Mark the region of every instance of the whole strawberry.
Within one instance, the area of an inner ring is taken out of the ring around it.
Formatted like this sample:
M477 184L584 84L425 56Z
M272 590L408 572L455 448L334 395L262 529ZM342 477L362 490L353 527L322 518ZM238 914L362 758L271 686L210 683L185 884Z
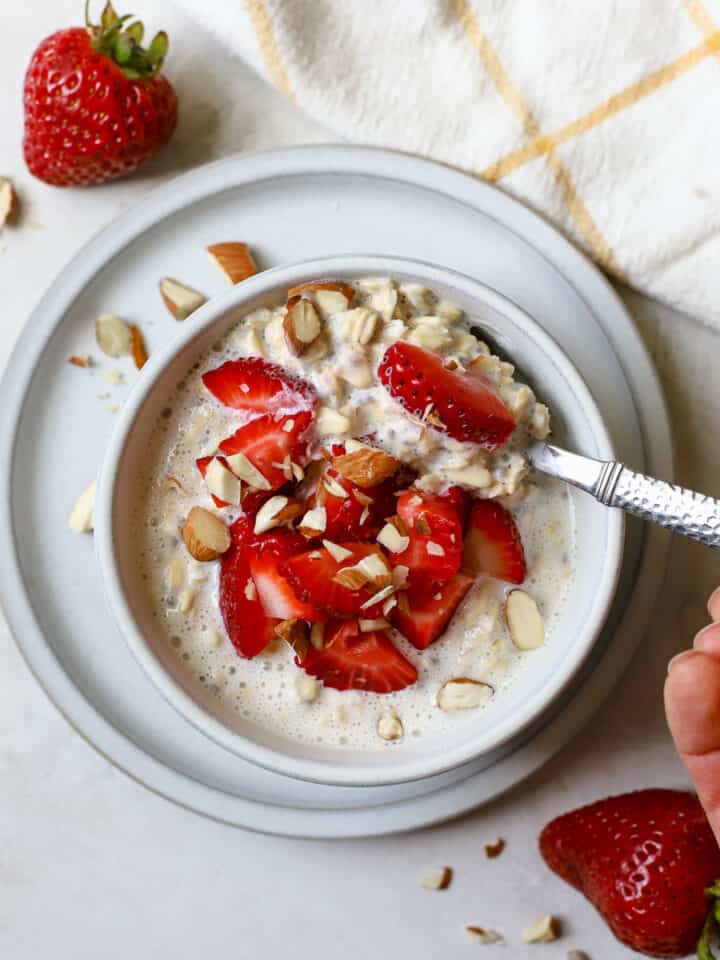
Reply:
M720 851L698 799L688 792L659 789L648 789L603 800L561 816L546 825L540 837L540 850L549 867L588 898L599 911L617 938L632 949L655 957L676 958L707 949L707 936L713 923L708 894L715 894L715 889L707 890L720 875Z
M155 154L170 138L177 123L177 98L173 87L160 72L169 45L166 33L158 32L146 50L141 46L144 29L139 21L128 24L129 16L119 17L109 1L103 12L100 25L61 30L46 38L37 48L28 67L24 89L25 124L24 155L31 174L55 186L86 185L99 183L133 172Z

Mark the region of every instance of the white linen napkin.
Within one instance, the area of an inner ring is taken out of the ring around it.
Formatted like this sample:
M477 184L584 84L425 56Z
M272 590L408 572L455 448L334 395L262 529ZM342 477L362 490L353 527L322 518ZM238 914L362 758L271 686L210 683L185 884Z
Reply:
M720 0L412 0L179 0L183 7L303 109L350 140L409 151L453 164L496 185L542 213L584 248L609 273L720 328Z

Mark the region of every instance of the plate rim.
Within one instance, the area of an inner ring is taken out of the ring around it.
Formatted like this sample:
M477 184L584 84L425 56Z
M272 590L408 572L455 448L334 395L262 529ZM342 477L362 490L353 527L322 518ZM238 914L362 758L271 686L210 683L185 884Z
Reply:
M78 251L42 296L15 345L2 380L2 390L9 400L0 413L0 454L5 454L0 479L0 528L8 575L0 585L0 596L15 642L28 668L57 709L80 735L111 763L154 792L213 819L264 832L311 837L369 836L426 826L463 813L500 794L532 772L562 745L558 743L548 756L533 762L520 779L510 778L490 795L458 803L454 797L468 780L422 797L397 801L380 808L362 807L345 810L311 810L273 805L226 794L168 766L143 749L99 712L67 676L45 639L25 589L15 539L11 494L14 455L25 397L33 382L35 365L72 302L103 265L137 237L173 213L201 199L241 185L275 178L332 173L398 181L454 198L496 221L539 254L599 319L588 303L588 294L604 302L634 340L643 361L643 374L655 393L652 423L641 408L631 380L627 378L641 426L645 456L659 457L659 472L672 480L673 456L664 396L649 355L625 307L605 277L561 233L515 199L465 173L432 161L395 151L339 144L294 147L230 156L194 169L157 187L92 236ZM663 531L651 530L644 539L639 565L645 591L649 590L648 554L662 567L654 589L661 589L670 539ZM537 737L495 765L518 766L521 756L536 751L542 738L552 740L561 719L579 701L577 697ZM241 811L241 816L212 812L201 805L205 790L216 800L223 797ZM362 825L361 818L381 808L390 814L383 826ZM120 244L112 238L118 224L132 219L136 226ZM608 689L573 727L573 734L589 719ZM200 791L198 798L178 799L176 781L191 792ZM423 809L442 793L447 803L433 813ZM614 353L618 354L604 323L599 323ZM629 661L635 647L625 648L619 660ZM656 438L663 451L648 448L649 440ZM159 778L168 781L164 788L151 781ZM299 830L292 822L293 816L302 820ZM631 601L623 614L623 621L633 606ZM76 701L68 708L65 694ZM575 285L578 274L583 288ZM413 804L421 810L408 811Z

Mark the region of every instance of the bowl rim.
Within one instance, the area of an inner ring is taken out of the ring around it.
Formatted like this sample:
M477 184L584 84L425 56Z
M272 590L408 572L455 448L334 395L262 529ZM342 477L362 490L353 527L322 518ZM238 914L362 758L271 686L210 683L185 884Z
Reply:
M492 737L482 730L461 745L428 758L400 760L392 765L359 764L351 767L295 756L256 742L234 730L202 708L162 666L137 625L120 576L113 535L113 516L118 474L127 441L147 397L176 355L231 310L237 310L270 288L293 285L309 277L351 274L416 276L432 287L433 283L455 287L505 315L548 354L575 395L589 422L601 459L614 460L613 445L600 412L588 387L564 351L525 310L491 287L459 271L419 259L373 254L349 254L314 258L264 270L208 301L183 323L176 336L150 355L117 418L101 467L94 513L95 549L99 561L106 598L116 622L134 658L166 702L203 734L229 751L261 767L286 776L333 786L383 786L420 780L443 774L507 744L530 726L556 701L577 675L596 642L612 602L621 567L624 538L624 514L619 510L607 510L606 532L607 544L591 612L586 620L582 643L574 643L572 653L541 689L493 728Z

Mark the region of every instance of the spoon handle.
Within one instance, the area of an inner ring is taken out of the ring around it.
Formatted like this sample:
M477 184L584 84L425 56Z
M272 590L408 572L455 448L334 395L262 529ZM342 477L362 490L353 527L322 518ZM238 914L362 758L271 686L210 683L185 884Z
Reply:
M715 549L720 549L720 501L701 494L633 471L617 461L601 461L581 456L543 442L532 443L528 451L531 462L537 469L566 481L585 490L606 506L618 507L630 513L668 528Z

